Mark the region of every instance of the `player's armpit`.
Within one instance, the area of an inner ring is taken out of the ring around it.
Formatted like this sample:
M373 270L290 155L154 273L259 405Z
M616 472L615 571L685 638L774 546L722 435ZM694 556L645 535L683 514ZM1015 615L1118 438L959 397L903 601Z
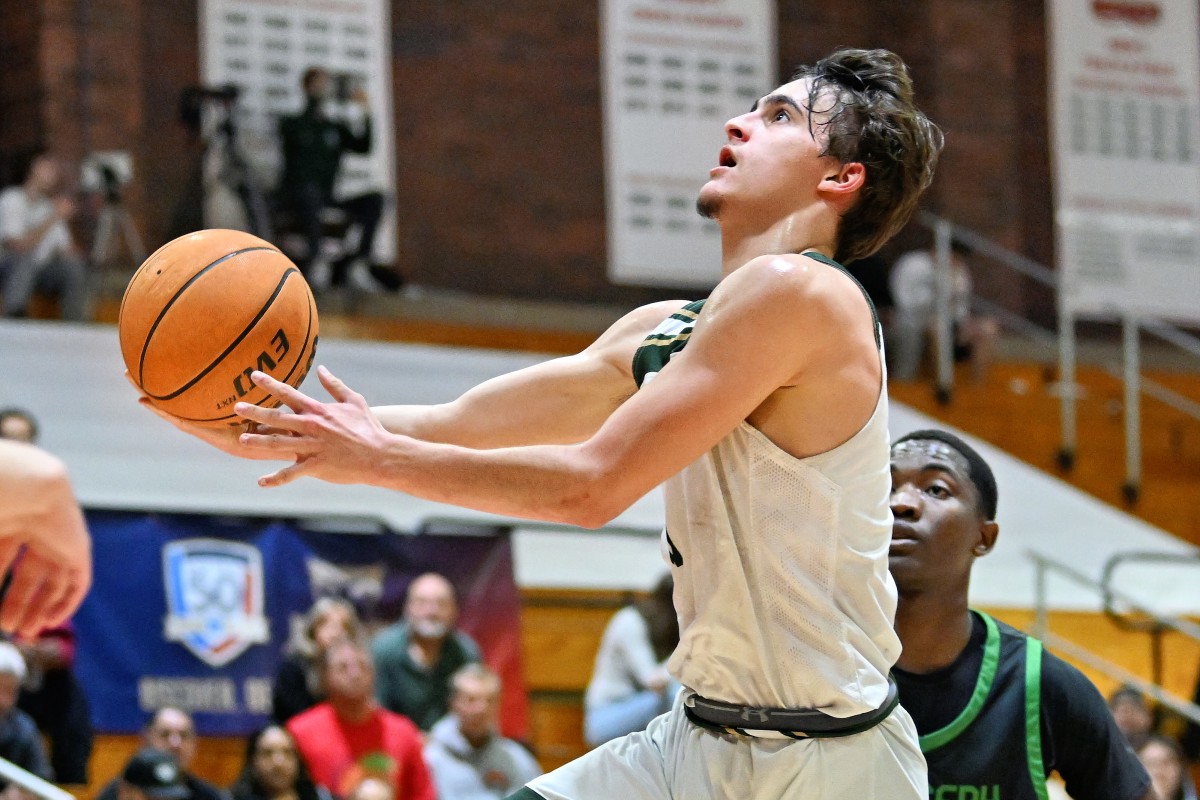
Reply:
M633 354L653 328L683 305L683 301L665 301L644 306L622 317L584 351L574 355L557 358L486 381L449 403L432 406L381 406L372 409L387 431L427 441L480 449L542 444L569 444L587 440L636 389L632 374Z
M653 379L609 418L594 437L581 445L583 457L600 466L605 497L609 497L613 516L710 449L782 388L795 386L801 380L817 379L825 364L834 361L829 352L847 337L846 324L863 324L856 335L871 343L867 351L878 372L878 352L874 350L869 314L857 288L839 276L830 284L831 268L800 256L773 256L754 260L725 279L711 297L697 321L687 346ZM777 414L821 414L825 408L782 409ZM879 392L877 382L868 388L873 404Z

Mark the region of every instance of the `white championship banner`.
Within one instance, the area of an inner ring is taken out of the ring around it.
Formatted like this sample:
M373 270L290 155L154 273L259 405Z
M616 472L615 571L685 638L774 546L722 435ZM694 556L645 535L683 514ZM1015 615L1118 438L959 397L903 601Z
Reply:
M1063 284L1059 300L1072 315L1152 316L1183 321L1200 321L1200 33L1196 0L1052 0L1047 6L1050 40L1051 96L1058 258Z
M374 131L370 154L348 154L343 158L335 195L340 198L375 190L393 198L395 187L395 157L390 48L390 4L385 0L200 0L200 46L202 79L209 89L233 85L239 90L233 108L237 145L259 184L269 191L275 188L282 164L278 132L279 119L303 110L302 74L310 67L322 67L335 77L335 82L361 85L368 95ZM375 242L375 257L385 263L395 257L395 205L388 203ZM336 99L331 100L331 114L344 117L353 128L362 112L352 103Z
M774 0L603 0L601 26L609 279L618 284L698 288L712 286L720 279L720 235L715 223L698 217L694 202L725 141L724 121L749 110L754 101L777 85Z

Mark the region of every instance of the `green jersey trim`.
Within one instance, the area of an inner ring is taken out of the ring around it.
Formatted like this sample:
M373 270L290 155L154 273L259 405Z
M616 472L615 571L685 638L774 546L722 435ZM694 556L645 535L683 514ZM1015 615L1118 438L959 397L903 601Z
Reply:
M689 303L662 322L647 336L634 354L632 365L634 378L638 389L642 387L647 376L656 374L664 368L674 354L682 350L689 340L697 319L706 301L702 299ZM862 293L867 302L872 315L873 331L877 348L882 347L881 328L875 306L861 283L840 264L822 254L814 252L806 252L801 254L840 271L852 280Z
M683 349L689 339L698 317L705 303L705 298L689 303L671 315L643 340L633 357L633 374L637 385L640 389L647 376L655 374L665 367L673 354Z
M881 338L882 330L877 311L870 296L856 277L840 264L818 252L806 252L802 254L838 270L852 280L862 293L868 304L872 317L875 340L877 348L882 345Z
M986 629L986 638L982 663L975 687L968 704L954 720L942 728L919 737L919 746L923 753L930 752L952 741L976 719L983 707L993 684L999 662L1000 648L1000 632L995 622L988 614L976 612L983 619Z
M1042 748L1040 714L1041 705L1040 698L1042 655L1042 644L1038 639L1026 638L1025 680L1025 722L1027 743L1026 748L1031 779L1039 800L1048 800L1048 793Z

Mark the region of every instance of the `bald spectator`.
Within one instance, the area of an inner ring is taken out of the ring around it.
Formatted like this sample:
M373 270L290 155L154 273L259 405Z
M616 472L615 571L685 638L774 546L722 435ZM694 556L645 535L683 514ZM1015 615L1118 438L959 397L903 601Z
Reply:
M543 773L529 752L519 743L499 735L499 717L501 682L499 676L483 664L469 664L456 672L451 680L450 714L432 727L425 750L425 758L432 772L440 797L455 800L500 800Z
M408 589L402 620L376 635L372 648L377 675L377 696L384 707L409 718L423 731L427 731L448 711L449 679L456 671L467 664L481 661L479 648L469 636L455 629L458 617L458 607L455 589L445 577L436 573L426 573L413 580Z
M193 719L189 713L178 708L167 706L160 709L153 714L142 734L144 744L148 747L165 752L172 756L178 765L192 800L229 800L229 795L223 790L193 775L189 771L197 753L197 736ZM106 786L98 796L96 800L119 800L120 779L118 778Z

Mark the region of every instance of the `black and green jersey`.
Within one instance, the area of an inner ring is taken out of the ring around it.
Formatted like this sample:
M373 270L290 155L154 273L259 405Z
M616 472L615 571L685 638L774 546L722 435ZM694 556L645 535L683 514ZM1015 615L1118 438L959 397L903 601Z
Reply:
M642 386L646 378L657 374L669 361L671 357L685 347L706 300L702 299L689 303L662 322L646 338L635 354L633 362L633 373L638 388ZM863 293L871 310L877 347L881 340L881 333L875 308L869 296L856 279L838 263L819 253L807 252L803 255L839 270L851 278Z
M914 718L929 768L930 800L1047 800L1046 777L1057 770L1071 796L1085 800L1135 800L1145 794L1150 780L1114 723L1103 698L1083 674L1043 649L1042 643L980 612L972 612L974 631L967 648L952 665L927 675L894 670L902 704Z

